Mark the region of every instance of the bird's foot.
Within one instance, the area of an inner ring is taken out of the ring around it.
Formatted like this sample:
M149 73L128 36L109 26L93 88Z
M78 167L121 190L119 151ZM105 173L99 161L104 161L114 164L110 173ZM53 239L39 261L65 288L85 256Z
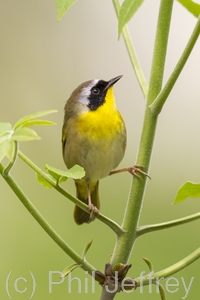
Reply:
M142 166L137 164L135 165L134 166L121 169L117 170L111 171L109 175L111 175L123 172L127 172L127 171L134 176L139 177L137 178L141 178L141 177L138 173L142 174L146 176L150 179L152 178L147 174L147 173L142 170L140 170L144 167Z
M137 178L141 178L141 177L138 173L142 174L144 175L150 179L152 178L147 174L147 173L142 170L140 170L144 167L140 165L135 164L137 165L131 166L133 167L129 167L128 166L127 171L134 176L139 177Z
M99 214L99 212L98 208L91 203L89 205L90 218L89 216L89 222L93 221L95 219L95 215L98 214Z

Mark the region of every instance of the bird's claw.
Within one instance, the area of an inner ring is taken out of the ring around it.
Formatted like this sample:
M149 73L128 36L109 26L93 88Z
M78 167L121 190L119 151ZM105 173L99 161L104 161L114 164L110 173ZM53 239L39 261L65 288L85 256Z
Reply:
M141 178L141 177L138 173L142 174L149 178L150 180L151 178L147 173L142 170L140 170L144 167L141 165L135 165L131 167L129 167L127 168L128 172L134 176L139 177L137 178Z
M89 205L90 218L89 216L89 222L93 221L95 218L95 214L99 214L99 212L98 208L91 203Z

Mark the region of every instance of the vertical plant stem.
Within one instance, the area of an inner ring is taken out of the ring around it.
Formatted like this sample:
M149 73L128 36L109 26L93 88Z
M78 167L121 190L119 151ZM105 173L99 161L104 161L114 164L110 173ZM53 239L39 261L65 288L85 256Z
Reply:
M149 88L144 119L142 132L138 154L137 160L137 164L142 164L148 173L150 163L158 115L152 113L149 107L159 93L162 87L163 78L165 62L171 18L173 4L173 0L161 0L157 26L156 37L153 56ZM146 184L146 178L139 179L134 176L131 187L130 193L125 212L122 226L126 233L117 238L111 263L113 266L118 263L127 263L132 251L136 237L137 229L143 204L143 200ZM115 295L111 296L105 289L104 286L101 297L101 300L114 299Z
M147 106L151 105L151 104L155 99L161 90L163 81L164 70L166 54L167 48L168 38L172 12L173 0L161 0L160 10L159 15L157 27L156 37L155 41L153 58L152 62L152 66L150 80L149 91L147 99Z
M157 115L153 115L149 107L160 91L162 87L163 76L168 40L169 31L173 4L173 0L161 0L157 28L154 50L151 73L149 90L147 100L147 105L145 113L142 134L138 153L137 164L143 165L146 169L147 172L149 168L157 122ZM146 178L139 179L134 176L133 180L123 222L123 228L126 232L120 237L117 240L112 259L112 265L119 263L127 263L136 239L136 233L143 203L143 198L146 185Z
M113 300L116 294L116 291L115 293L107 292L106 288L104 287L102 290L102 292L100 300Z
M134 177L132 183L130 191L129 200L128 200L123 222L122 227L125 231L125 232L122 236L118 238L116 244L112 260L112 266L119 262L123 263L127 263L133 247L136 237L136 233L141 212L142 208L143 200L143 196L145 191L146 183L146 178L142 177L141 179ZM155 133L157 120L157 117L152 115L148 107L145 114L145 120L142 133L140 146L137 163L142 165L146 167L146 171L148 171Z

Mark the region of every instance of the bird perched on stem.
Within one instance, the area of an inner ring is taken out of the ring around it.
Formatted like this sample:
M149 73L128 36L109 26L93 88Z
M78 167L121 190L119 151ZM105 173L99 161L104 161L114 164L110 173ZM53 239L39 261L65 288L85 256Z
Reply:
M99 180L104 177L122 171L128 171L139 177L136 171L147 175L137 166L116 171L112 171L118 166L124 155L126 146L126 130L124 122L121 115L116 107L113 91L113 85L123 76L117 76L108 81L100 80L96 79L84 82L75 89L67 101L64 108L64 119L62 131L62 138L63 158L67 168L72 168L76 163L85 169L85 176L83 179L75 180L77 198L89 205L89 210L87 213L75 205L74 218L77 224L87 223L91 221L95 218L95 213L99 213L100 205L99 194L98 190L99 186Z

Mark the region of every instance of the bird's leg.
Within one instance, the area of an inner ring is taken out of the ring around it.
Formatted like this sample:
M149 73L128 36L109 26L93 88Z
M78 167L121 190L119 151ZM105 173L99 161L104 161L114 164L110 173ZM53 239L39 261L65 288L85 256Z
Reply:
M87 184L88 201L88 204L90 212L90 221L94 220L95 216L95 213L97 213L98 215L99 211L96 206L94 206L91 200L90 184Z
M127 172L127 171L134 176L139 177L137 178L141 178L139 174L137 173L140 173L146 176L150 179L152 178L147 174L147 173L142 170L140 170L144 167L140 165L135 164L137 165L135 165L131 167L124 168L117 170L112 171L108 174L111 175L123 172Z

